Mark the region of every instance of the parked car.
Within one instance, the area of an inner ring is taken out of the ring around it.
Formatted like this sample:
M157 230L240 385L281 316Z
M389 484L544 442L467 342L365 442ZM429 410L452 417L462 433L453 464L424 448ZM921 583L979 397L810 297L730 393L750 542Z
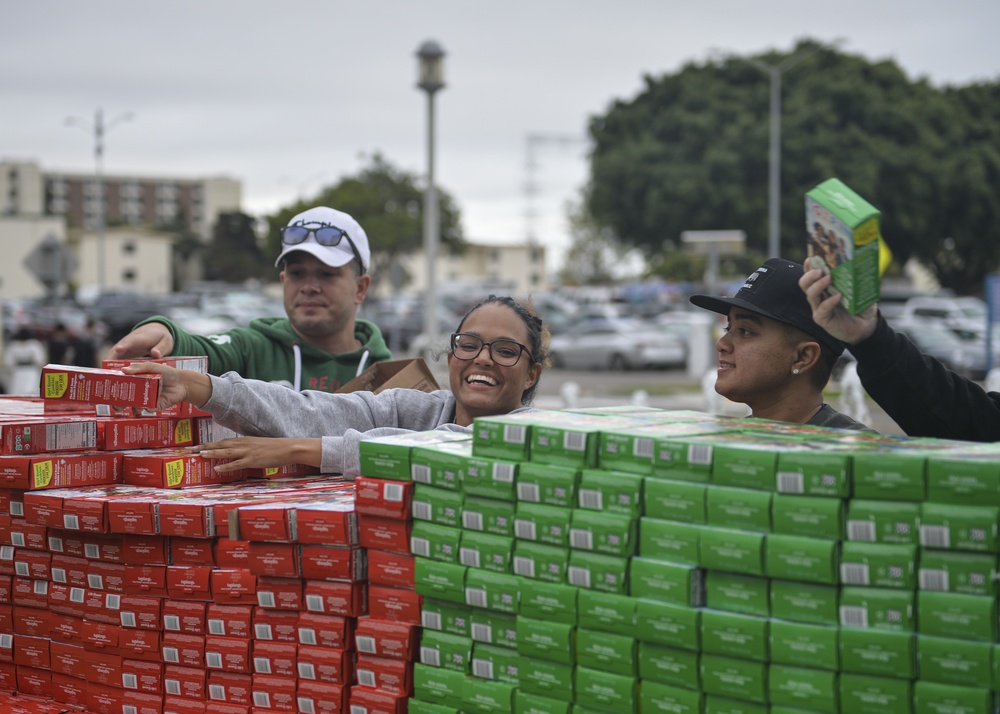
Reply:
M986 377L987 365L985 343L961 339L945 326L928 321L897 319L890 323L894 330L907 336L923 353L936 358L954 372L970 379L980 380Z
M678 368L686 364L687 350L683 339L643 322L627 319L591 319L579 322L562 333L553 336L550 345L550 356L554 367L577 368L610 368L616 370L627 370L637 368Z
M988 315L987 305L982 299L974 297L954 297L920 296L908 299L897 317L902 320L917 320L941 323L950 328L980 330L984 330Z

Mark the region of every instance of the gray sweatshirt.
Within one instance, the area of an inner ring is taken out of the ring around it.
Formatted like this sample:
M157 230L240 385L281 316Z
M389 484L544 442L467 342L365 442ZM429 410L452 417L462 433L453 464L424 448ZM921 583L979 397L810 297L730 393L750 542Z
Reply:
M451 431L471 433L472 428L454 424L456 401L450 390L438 390L430 393L409 389L389 389L378 394L358 392L340 394L308 390L298 392L280 384L244 379L232 371L219 377L211 376L213 394L203 408L219 423L244 435L271 437L322 438L321 472L342 474L353 481L360 472L358 443L367 438L440 428ZM529 407L522 407L511 413L530 411Z

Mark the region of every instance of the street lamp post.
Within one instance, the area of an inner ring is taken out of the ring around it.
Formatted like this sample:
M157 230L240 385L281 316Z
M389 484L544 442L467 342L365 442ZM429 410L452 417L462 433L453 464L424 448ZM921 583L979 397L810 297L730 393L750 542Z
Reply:
M106 231L103 177L103 161L104 137L107 132L116 125L125 121L131 120L134 116L132 112L127 112L119 115L105 123L102 109L98 108L95 113L95 118L93 124L76 117L71 117L66 120L66 125L79 127L88 133L93 132L95 143L95 178L97 195L96 200L96 227L98 242L98 248L97 267L99 292L103 293L105 285L105 235Z
M820 50L822 46L817 45L805 49L786 58L781 62L774 65L752 57L745 58L747 62L758 68L770 77L770 119L768 219L769 223L768 244L768 257L780 257L780 165L781 143L781 76L786 72Z
M432 348L436 345L438 337L437 332L436 265L440 228L438 196L434 176L434 94L445 86L443 76L443 58L445 53L439 44L432 40L427 40L421 45L416 53L419 60L419 78L417 86L427 93L427 177L423 200L423 246L426 262L426 284L424 296L424 331L427 338L427 345Z

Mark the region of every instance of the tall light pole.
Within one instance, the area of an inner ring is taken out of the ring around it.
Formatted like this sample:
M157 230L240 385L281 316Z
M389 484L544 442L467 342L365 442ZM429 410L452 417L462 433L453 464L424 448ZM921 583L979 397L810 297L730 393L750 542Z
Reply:
M762 71L770 77L770 123L768 219L769 223L768 244L768 257L780 257L780 165L781 143L781 76L786 72L824 47L815 45L797 52L774 65L752 57L742 58Z
M119 115L108 122L104 122L102 109L98 108L95 113L95 118L93 124L76 117L66 118L66 126L77 126L89 133L93 132L95 143L95 176L97 197L96 226L98 241L98 254L97 261L98 283L99 292L103 293L105 285L105 212L103 176L103 161L104 135L117 124L131 120L134 116L132 112L127 112Z
M419 61L417 86L427 93L427 180L423 200L423 246L426 262L426 284L424 296L424 331L427 337L427 345L432 348L436 346L438 337L437 331L436 265L440 228L438 196L434 176L434 94L444 87L443 68L444 51L438 43L430 39L423 43L416 52Z

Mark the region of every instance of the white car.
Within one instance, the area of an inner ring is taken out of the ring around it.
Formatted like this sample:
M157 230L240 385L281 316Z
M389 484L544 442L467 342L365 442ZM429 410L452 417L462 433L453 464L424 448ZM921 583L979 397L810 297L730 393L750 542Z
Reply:
M683 339L646 323L625 319L597 319L578 322L562 333L552 337L549 350L553 365L559 367L584 369L591 368L608 368L619 371L637 368L679 368L685 365L687 357L687 349Z

